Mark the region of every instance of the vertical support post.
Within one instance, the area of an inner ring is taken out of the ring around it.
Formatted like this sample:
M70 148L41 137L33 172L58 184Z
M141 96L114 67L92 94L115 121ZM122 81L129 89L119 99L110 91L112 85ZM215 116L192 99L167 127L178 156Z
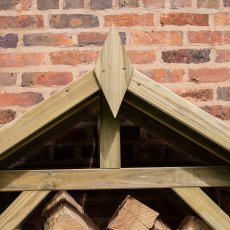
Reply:
M99 132L99 141L100 163L100 168L120 168L121 164L120 149L120 125L119 118L114 118L114 117L110 108L106 100L104 95L101 92L100 99L100 105L99 126L98 128Z

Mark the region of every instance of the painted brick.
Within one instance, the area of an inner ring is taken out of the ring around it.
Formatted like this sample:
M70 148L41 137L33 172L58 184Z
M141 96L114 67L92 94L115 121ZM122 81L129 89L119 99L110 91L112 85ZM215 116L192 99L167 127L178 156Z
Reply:
M230 87L218 87L217 90L217 100L230 101Z
M0 124L3 124L8 123L15 119L16 116L16 112L12 110L0 110Z
M205 106L200 108L202 109L206 112L217 118L224 120L229 120L230 118L230 106L215 105L211 106Z
M0 36L0 47L5 48L16 48L17 46L18 40L18 36L16 34L12 34L10 33L3 36Z
M201 69L189 69L189 75L190 81L197 83L218 82L230 81L230 68L205 68Z
M22 77L22 81L21 86L24 87L36 85L45 86L49 86L47 87L58 85L66 85L72 82L73 78L72 73L68 72L38 72L34 73L23 73Z
M193 102L202 101L209 101L213 100L213 97L214 93L212 89L179 89L173 92L177 93L176 94L184 98L189 101Z
M133 64L150 64L155 62L156 58L156 56L155 51L151 50L129 50L128 53L130 59Z
M40 34L29 34L23 35L23 45L28 46L69 46L73 45L72 37L71 35L59 34L44 34L38 33Z
M192 5L192 0L170 0L170 4L171 8L175 8L186 7L191 7Z
M23 53L17 54L12 53L6 54L2 54L4 53L0 54L0 67L14 67L31 66L35 66L44 64L45 60L45 58L44 54L38 53L27 53L21 54Z
M219 13L214 16L215 24L219 26L226 26L230 25L230 13L225 12L223 13Z
M59 7L59 0L47 0L49 1L45 0L37 0L37 6L39 10L43 10L54 9L58 9Z
M230 44L230 31L224 31L226 32L222 32L224 33L223 36L223 43L228 44Z
M157 82L162 83L175 83L182 82L183 80L184 72L185 74L184 70L180 69L151 69L153 70L143 71L142 71L145 75Z
M98 58L99 53L96 51L62 51L58 52L53 52L50 54L51 62L56 65L59 64L68 65L87 64L94 64Z
M183 36L182 32L178 31L179 32L171 32L159 31L149 32L137 31L133 31L131 35L131 45L182 45L183 41Z
M138 14L124 14L120 15L106 15L104 18L105 22L105 26L111 26L113 22L116 26L153 26L154 24L154 19L153 14L146 14L142 15Z
M21 1L19 0L1 0L0 3L0 10L6 10L13 9L15 8L15 4L16 5Z
M199 26L208 26L208 22L209 16L208 14L182 13L163 13L165 14L161 14L160 21L160 22L162 26L167 25L173 25L182 26L186 25Z
M12 86L16 84L16 81L17 77L16 73L0 73L0 86Z
M192 31L188 32L188 39L189 43L206 44L220 44L222 43L222 39L221 32L219 31Z
M101 10L105 9L113 7L112 6L112 0L90 0L90 8L96 10Z
M93 15L87 14L68 14L70 15L64 14L59 15L55 14L57 15L51 15L51 17L49 21L51 28L69 28L86 28L97 27L99 26L99 22L98 17Z
M197 5L198 8L208 8L215 9L220 7L220 0L198 0Z
M218 50L217 53L216 62L219 63L226 62L230 62L230 50Z
M144 6L144 7L149 8L164 8L165 4L165 0L143 0Z
M75 9L84 8L84 0L64 0L64 9L71 9L71 8Z
M0 106L17 106L26 107L31 106L37 104L43 100L44 100L42 94L33 92L25 92L21 93L1 93L0 96Z
M130 8L139 7L139 0L118 0L118 2L119 8L128 7Z
M204 63L210 61L209 55L211 50L209 49L196 50L192 49L182 49L178 50L166 51L162 52L162 58L164 62L169 63L196 63L196 64L200 63Z
M229 7L230 5L230 0L223 0L224 7Z
M18 16L0 16L0 29L18 28L43 28L44 26L43 17L40 15L22 15Z

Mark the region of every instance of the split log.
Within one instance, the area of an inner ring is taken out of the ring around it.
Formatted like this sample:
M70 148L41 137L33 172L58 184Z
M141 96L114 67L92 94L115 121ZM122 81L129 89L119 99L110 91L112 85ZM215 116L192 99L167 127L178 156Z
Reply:
M178 230L212 230L212 228L207 225L202 219L192 216L188 216L183 219L183 220L180 224L178 228Z
M44 220L44 229L47 230L62 230L66 229L71 230L99 230L98 226L85 214L82 207L66 192L61 191L63 192L58 192L53 198L50 203L48 203L43 211L42 216Z
M149 229L164 230L169 230L169 228L156 228L155 227L154 225L156 224L160 227L160 224L162 227L165 226L162 222L158 219L159 213L153 210L137 200L132 197L128 195L116 211L110 220L109 219L108 229L113 230L124 230L128 229L133 230L145 230Z

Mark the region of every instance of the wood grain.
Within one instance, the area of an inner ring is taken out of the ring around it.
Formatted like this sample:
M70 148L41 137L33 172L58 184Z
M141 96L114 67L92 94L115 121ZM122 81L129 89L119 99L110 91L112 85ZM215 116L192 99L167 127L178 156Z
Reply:
M113 25L104 44L98 60L95 67L95 73L104 94L111 109L114 117L116 117L122 101L125 93L127 89L131 78L133 73L133 69L130 61L117 31L116 30L114 25Z
M195 187L191 188L173 188L174 191L192 208L199 216L205 220L208 225L214 229L219 230L225 230L229 229L230 223L230 219L228 215L213 201L199 188Z
M230 186L230 167L160 167L158 168L132 168L110 169L69 169L47 170L10 170L0 171L0 191L11 191L34 190L74 190L109 189L160 188L183 187L226 187Z
M34 210L37 206L49 193L49 191L23 191L11 204L0 216L0 229L3 230L8 230L17 228L20 223Z

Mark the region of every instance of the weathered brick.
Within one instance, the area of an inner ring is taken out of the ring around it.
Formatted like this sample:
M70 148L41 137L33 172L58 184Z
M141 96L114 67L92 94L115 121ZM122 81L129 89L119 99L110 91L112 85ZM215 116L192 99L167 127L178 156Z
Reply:
M137 31L133 31L131 35L131 45L182 45L183 41L183 36L182 32L178 31L179 32L171 32L159 31L149 32Z
M184 72L185 74L184 70L180 69L151 69L153 70L144 71L140 71L142 72L147 76L155 81L159 82L160 83L173 83L182 82L183 80Z
M34 0L21 0L21 5L20 9L22 10L26 10L24 11L29 10L30 10L30 9L32 5L32 1Z
M204 68L202 69L189 69L189 75L190 81L197 83L217 82L229 81L230 79L230 68Z
M16 5L21 1L19 0L1 0L0 3L0 10L5 10L14 9Z
M16 84L16 81L17 77L16 73L0 73L0 86L12 86Z
M16 116L16 112L12 110L0 110L0 124L3 124L8 123L15 119Z
M73 78L72 73L68 72L38 72L34 73L23 73L22 77L22 81L21 86L24 87L35 85L49 86L62 85L66 85L72 82Z
M34 92L25 92L21 93L1 93L0 96L0 106L16 106L26 107L31 106L37 104L43 100L44 100L42 94Z
M59 0L47 0L49 1L45 0L37 0L37 6L39 10L43 10L54 9L58 9L59 7Z
M176 94L184 98L189 101L193 102L202 101L208 101L213 100L213 97L214 93L212 89L195 89L190 88L192 89L179 89L174 91Z
M93 15L87 14L68 14L70 15L64 14L59 15L55 14L57 15L51 15L51 17L49 21L51 27L54 28L77 28L86 28L97 27L99 26L99 22L98 17Z
M0 36L0 47L5 48L16 48L17 46L18 40L18 36L16 34L12 34L10 33L3 36Z
M202 109L206 112L217 118L224 120L229 120L230 118L230 106L215 105L211 106L205 106L200 108Z
M75 50L77 51L68 51L52 52L50 55L52 64L74 65L81 64L90 64L95 63L98 57L99 53L96 51L81 51Z
M38 33L40 34L29 34L23 35L23 45L28 46L69 46L73 45L72 37L71 35L59 34L44 34Z
M220 7L220 0L198 0L197 5L198 8L208 8L215 9Z
M0 54L0 67L14 67L31 66L35 66L44 64L45 60L45 58L44 54L38 53L25 53L17 54L13 53L5 54L1 53L3 54Z
M223 0L224 7L229 7L230 5L230 0Z
M90 8L96 10L101 10L105 9L113 7L112 6L112 0L90 0Z
M144 6L144 7L149 8L164 8L165 4L165 0L143 0Z
M20 28L42 28L44 27L44 23L43 18L41 15L21 15L19 16L0 16L0 29Z
M222 13L218 13L214 16L215 24L219 26L226 26L230 25L230 13L224 12Z
M85 7L84 6L84 0L64 0L64 9L72 9L70 8L76 9Z
M128 53L130 59L133 64L150 64L155 62L156 58L156 56L155 51L151 50L129 50Z
M208 26L208 22L209 16L208 14L204 14L186 13L163 13L160 18L160 22L162 26L167 25L173 25L182 26L186 25L199 26Z
M119 8L128 7L130 8L139 7L139 0L118 0L118 2Z
M207 44L220 44L222 43L222 39L221 32L219 31L192 31L188 32L188 39L189 43Z
M217 100L230 101L230 87L218 87L217 90ZM229 79L230 81L230 76Z
M210 61L209 55L211 50L209 49L196 50L194 49L182 49L178 50L166 51L162 52L162 58L164 62L169 63L194 63L199 64L197 63L202 63Z
M111 26L113 22L116 26L153 26L154 24L154 19L153 14L149 13L151 14L142 14L144 15L136 14L131 14L113 15L106 15L104 18L105 22L105 26Z
M226 44L230 44L230 31L224 31L226 32L222 32L224 33L223 36L223 43Z
M230 62L230 50L217 50L217 53L216 62L220 63L225 62Z
M170 0L171 9L172 8L187 7L191 7L192 5L192 0Z

